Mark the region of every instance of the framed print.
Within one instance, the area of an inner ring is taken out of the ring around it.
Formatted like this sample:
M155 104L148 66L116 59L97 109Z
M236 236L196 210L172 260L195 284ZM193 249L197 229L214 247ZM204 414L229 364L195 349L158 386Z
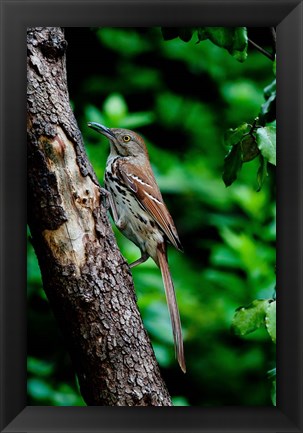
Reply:
M42 431L166 432L197 431L302 432L301 327L301 245L302 131L302 2L183 1L161 2L44 1L38 2L1 0L1 235L1 432ZM27 151L25 143L25 118L27 118ZM276 173L276 129L278 164ZM276 332L276 290L278 303Z

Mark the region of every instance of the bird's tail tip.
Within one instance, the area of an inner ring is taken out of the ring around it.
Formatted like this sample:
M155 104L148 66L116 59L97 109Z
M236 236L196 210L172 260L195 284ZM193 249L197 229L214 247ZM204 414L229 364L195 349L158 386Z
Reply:
M179 364L179 365L181 369L184 374L186 373L186 367L184 359L183 361L178 360Z

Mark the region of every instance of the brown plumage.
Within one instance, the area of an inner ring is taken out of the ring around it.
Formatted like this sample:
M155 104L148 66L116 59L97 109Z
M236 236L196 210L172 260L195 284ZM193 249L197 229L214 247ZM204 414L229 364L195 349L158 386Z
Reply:
M137 245L141 252L141 257L129 266L133 267L144 262L150 256L160 268L165 289L166 297L172 325L176 354L180 366L183 372L186 372L180 317L173 283L170 273L167 258L166 244L167 240L178 249L182 249L178 234L171 216L164 202L150 165L148 153L143 139L137 133L125 129L109 128L91 121L88 125L108 138L110 142L110 153L106 163L105 178L105 188L110 193L109 197L112 213L116 226L121 230L123 234Z

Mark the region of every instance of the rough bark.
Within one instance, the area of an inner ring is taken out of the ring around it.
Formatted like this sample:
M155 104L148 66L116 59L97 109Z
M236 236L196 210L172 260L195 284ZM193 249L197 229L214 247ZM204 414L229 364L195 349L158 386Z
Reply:
M171 400L162 378L148 337L144 329L137 306L131 274L117 247L103 202L103 194L92 168L86 156L81 136L69 104L65 65L65 52L67 44L61 28L30 28L27 33L28 67L28 86L27 90L28 112L27 126L28 138L28 221L43 280L43 285L63 335L79 380L82 395L87 405L150 406L171 406Z

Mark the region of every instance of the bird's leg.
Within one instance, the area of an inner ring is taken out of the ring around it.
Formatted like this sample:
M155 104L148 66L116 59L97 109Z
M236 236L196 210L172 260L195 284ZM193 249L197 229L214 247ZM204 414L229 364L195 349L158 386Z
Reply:
M128 267L132 268L136 266L145 262L149 257L149 256L146 252L142 253L141 251L141 257L132 263L128 265L130 266Z
M107 204L105 205L107 209L110 207L112 214L112 215L114 222L118 229L123 230L125 227L125 222L123 218L122 217L118 217L118 213L117 210L116 205L112 197L112 194L108 191L104 189L105 194L107 200L108 198L109 206Z

